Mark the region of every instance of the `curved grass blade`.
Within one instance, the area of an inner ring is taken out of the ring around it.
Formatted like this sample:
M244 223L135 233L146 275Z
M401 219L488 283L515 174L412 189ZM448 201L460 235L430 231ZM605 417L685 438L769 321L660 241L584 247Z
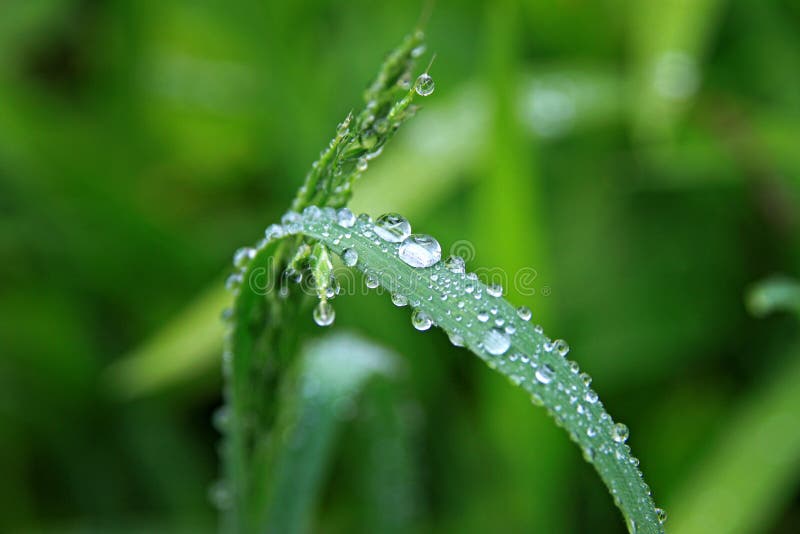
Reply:
M534 404L544 406L557 422L583 450L585 458L594 465L626 519L630 532L662 533L664 512L656 508L638 467L638 461L625 443L628 436L627 427L613 421L590 386L591 378L580 371L577 364L565 359L569 347L561 340L552 341L543 334L541 328L528 322L529 312L517 310L501 296L498 288L485 286L473 273L465 273L458 263L438 261L429 268L413 267L398 256L401 244L385 241L376 235L374 223L365 216L354 218L347 208L337 212L331 208L308 207L302 214L291 212L285 216L283 230L292 235L301 235L324 244L341 257L348 251L349 263L357 256L355 266L393 294L403 296L415 310L414 323L419 330L434 324L446 331L454 344L466 347L497 371L528 392ZM251 265L245 269L245 282L254 272Z

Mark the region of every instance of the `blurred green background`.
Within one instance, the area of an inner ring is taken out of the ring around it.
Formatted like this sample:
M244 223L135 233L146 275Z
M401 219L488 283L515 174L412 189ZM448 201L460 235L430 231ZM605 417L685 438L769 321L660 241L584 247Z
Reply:
M448 247L468 239L469 268L536 269L530 291L508 290L511 302L528 305L550 336L566 338L611 414L631 427L631 444L658 502L670 512L669 533L796 532L800 523L800 342L796 318L786 313L755 319L744 305L749 286L774 273L800 276L800 3L792 0L532 1L437 1L426 27L437 90L358 183L353 207L367 212L399 211ZM222 281L234 249L254 241L286 209L306 170L347 112L360 106L360 96L386 52L414 27L423 9L418 2L224 0L5 0L0 3L0 446L0 532L211 532L217 519L207 494L217 476L217 434L210 421L220 399ZM418 335L386 295L337 298L337 328L355 331L400 353L408 369L399 386L407 414L414 502L398 502L409 532L624 532L623 522L604 486L567 436L519 391L437 331ZM314 532L370 532L370 511L351 476L365 436L345 431L336 449ZM321 336L308 313L305 336Z

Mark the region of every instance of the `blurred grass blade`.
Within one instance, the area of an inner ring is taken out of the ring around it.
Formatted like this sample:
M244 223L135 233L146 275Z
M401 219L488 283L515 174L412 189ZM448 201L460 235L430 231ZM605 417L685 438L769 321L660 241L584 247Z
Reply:
M757 283L748 293L746 302L750 312L758 318L777 311L786 311L794 313L800 316L800 285L797 281L787 277L776 276Z
M612 420L595 392L589 388L590 378L564 357L569 349L563 341L552 341L544 336L540 328L530 324L526 313L520 313L494 289L487 287L474 276L444 268L441 260L427 268L414 267L399 257L400 244L388 242L375 237L375 227L372 222L362 218L355 220L350 212L310 207L301 214L291 212L283 218L287 235L283 240L299 235L321 242L341 257L347 249L358 255L356 266L394 294L403 295L415 309L414 321L417 328L423 330L435 324L447 332L454 344L465 346L489 365L530 394L533 402L545 406L557 422L583 450L585 458L594 465L626 519L630 530L639 533L662 533L663 512L656 508L634 458L625 442L628 437L627 427ZM239 289L253 287L253 281L261 277L265 258L280 241L272 241L261 247L252 260L242 267ZM239 361L234 359L234 378L241 372L235 366L248 364L246 350ZM248 400L234 398L235 411L241 418L245 412L237 404ZM250 316L243 310L237 310L234 315Z
M797 423L797 411L800 401L800 346L795 345L785 354L784 361L774 374L773 378L744 400L704 459L699 462L700 467L684 485L676 490L677 499L670 505L673 519L669 531L674 534L705 534L712 532L731 534L755 534L766 531L766 527L792 496L798 480L797 467L800 463L800 427Z
M261 474L254 479L265 481L266 502L265 515L259 519L259 532L288 534L312 531L315 505L320 493L325 471L337 434L350 414L369 380L379 376L391 378L397 374L398 359L383 349L352 335L340 334L322 339L309 345L300 358L298 375L283 392L279 402L280 407L274 431L281 439L273 441L265 464L255 467Z

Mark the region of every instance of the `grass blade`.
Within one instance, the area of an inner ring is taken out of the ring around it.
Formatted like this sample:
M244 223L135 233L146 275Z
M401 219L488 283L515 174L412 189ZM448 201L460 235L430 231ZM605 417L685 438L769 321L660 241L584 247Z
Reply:
M583 450L585 458L594 465L626 519L630 531L644 533L663 533L663 511L656 508L638 467L638 461L625 443L628 433L627 428L613 421L589 385L592 379L579 371L578 365L564 358L569 349L563 341L552 341L543 334L540 327L534 326L494 289L487 287L474 276L457 269L451 271L440 261L428 268L411 267L398 256L400 244L384 241L376 236L374 223L366 217L353 218L349 211L309 207L301 214L291 212L284 217L284 229L289 235L302 236L324 244L341 257L347 249L351 258L357 254L356 267L393 294L404 296L415 309L417 328L424 329L433 323L447 332L454 344L465 346L489 365L530 394L534 404L543 405L557 422ZM253 262L243 269L242 286L252 285L250 281L256 276L259 263ZM273 241L261 248L258 256L269 253L269 248L281 241Z

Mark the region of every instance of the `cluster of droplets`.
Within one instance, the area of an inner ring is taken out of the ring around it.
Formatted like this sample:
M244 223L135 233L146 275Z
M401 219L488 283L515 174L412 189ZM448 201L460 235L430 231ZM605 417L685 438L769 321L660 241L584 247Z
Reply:
M467 272L463 258L452 256L442 259L441 245L431 236L413 233L410 223L400 215L391 213L380 216L374 222L366 215L356 216L346 209L338 210L312 208L301 214L288 214L282 219L281 230L273 229L272 236L301 233L324 240L340 255L345 265L357 267L365 272L365 282L368 288L387 287L394 305L413 307L411 321L414 328L423 331L437 325L445 329L452 344L459 347L468 346L483 356L489 366L508 376L512 382L528 391L534 404L545 405L558 424L568 429L572 439L580 445L587 460L596 464L611 463L629 465L639 475L637 483L642 486L634 494L650 493L638 470L638 460L632 456L627 443L629 432L624 424L614 422L604 409L597 394L591 387L591 376L582 372L576 362L568 360L569 346L565 341L547 339L539 325L528 326L533 314L525 305L513 310L502 297L503 286L482 284L475 273ZM372 270L358 256L374 246L386 254L394 254L405 264L419 271L419 275L400 284L402 277ZM616 501L636 488L623 488L622 484L633 484L629 478L621 479L610 477L606 480ZM321 309L322 301L314 313L317 324L331 324L332 309ZM236 254L245 264L254 252L241 252ZM438 307L431 304L434 300L451 301L452 305ZM412 283L423 283L417 290L409 289ZM664 511L658 511L659 521L666 518ZM521 347L535 347L526 351Z

